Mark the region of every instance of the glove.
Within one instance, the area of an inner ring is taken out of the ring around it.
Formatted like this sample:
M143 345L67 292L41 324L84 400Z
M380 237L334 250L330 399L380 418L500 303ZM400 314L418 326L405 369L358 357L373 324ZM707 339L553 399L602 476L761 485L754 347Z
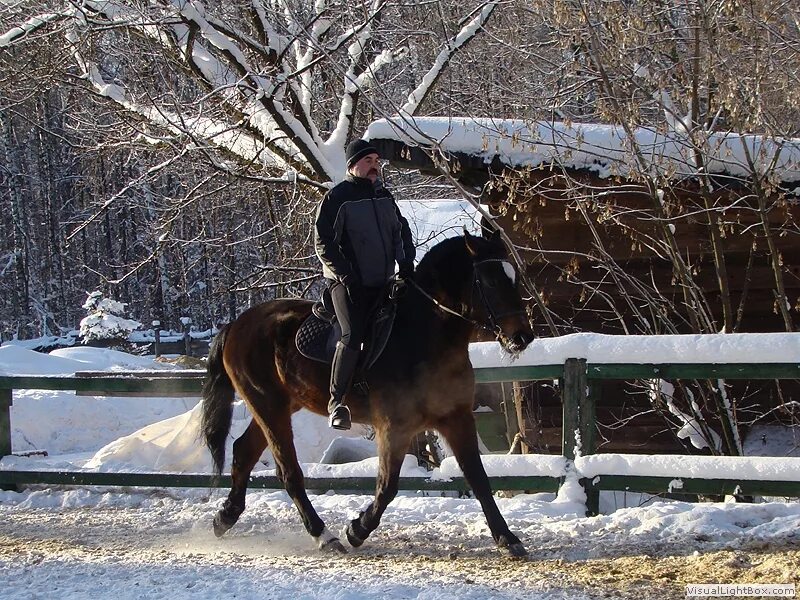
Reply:
M405 261L399 265L399 270L398 274L399 278L405 281L412 281L414 278L414 265L413 261Z
M407 285L406 280L401 278L397 278L394 282L392 282L389 296L391 300L398 300L406 294L407 290Z

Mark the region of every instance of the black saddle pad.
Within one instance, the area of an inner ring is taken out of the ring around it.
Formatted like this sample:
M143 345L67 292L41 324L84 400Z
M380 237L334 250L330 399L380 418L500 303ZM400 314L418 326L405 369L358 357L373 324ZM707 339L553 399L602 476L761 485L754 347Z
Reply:
M341 336L341 330L338 322L331 323L318 317L314 310L303 323L296 334L296 345L301 354L311 359L325 363L331 364L336 343Z
M341 329L334 317L333 323L324 318L320 318L317 314L323 314L326 318L328 314L316 305L312 308L312 314L303 322L296 335L296 345L301 354L313 360L329 364L332 362L336 344L341 336ZM385 301L375 312L371 320L360 361L361 369L368 369L377 359L385 348L392 330L397 305L392 301Z

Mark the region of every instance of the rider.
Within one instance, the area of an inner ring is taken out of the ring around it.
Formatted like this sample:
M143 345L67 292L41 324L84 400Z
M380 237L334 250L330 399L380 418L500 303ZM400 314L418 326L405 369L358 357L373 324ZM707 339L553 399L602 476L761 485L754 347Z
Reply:
M315 248L323 267L342 334L335 351L330 379L329 426L345 430L351 427L350 411L343 402L353 376L366 329L368 315L375 304L381 290L394 274L396 261L399 267L399 278L406 279L413 277L415 249L407 220L402 216L392 195L383 185L378 175L379 153L369 142L359 139L350 143L346 150L347 177L326 194L318 209L315 225Z

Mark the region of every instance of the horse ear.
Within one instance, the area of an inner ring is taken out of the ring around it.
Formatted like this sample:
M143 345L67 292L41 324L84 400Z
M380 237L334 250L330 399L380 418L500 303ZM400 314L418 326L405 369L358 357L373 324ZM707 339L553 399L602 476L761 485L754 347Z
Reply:
M470 234L468 230L464 226L464 234L465 244L467 249L471 256L476 256L479 251L478 242L479 238Z
M490 235L488 239L490 243L494 244L498 244L502 243L502 240L500 230L494 230Z

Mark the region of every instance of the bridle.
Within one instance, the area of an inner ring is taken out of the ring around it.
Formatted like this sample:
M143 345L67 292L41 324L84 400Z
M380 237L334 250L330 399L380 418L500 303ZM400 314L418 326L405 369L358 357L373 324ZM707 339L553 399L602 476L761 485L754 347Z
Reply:
M496 311L487 293L486 286L482 283L479 268L489 263L503 263L508 261L501 259L493 258L495 259L484 259L473 263L473 269L474 277L473 282L472 297L474 298L476 289L487 313L488 319L489 329L499 336L502 333L499 324L500 319L510 316L527 315L524 309L517 309L500 312ZM473 310L476 303L473 300L471 303Z
M462 319L481 329L488 331L498 337L503 334L499 324L500 319L510 316L527 315L524 309L518 309L501 312L496 311L494 306L487 293L485 284L481 280L480 268L490 263L502 263L507 261L497 258L477 260L473 265L473 282L470 301L470 313L474 308L476 303L474 301L476 292L484 306L488 318L486 322L480 322L462 313L444 305L426 291L415 281L411 280L412 284L422 295L428 299L438 308L444 312Z

